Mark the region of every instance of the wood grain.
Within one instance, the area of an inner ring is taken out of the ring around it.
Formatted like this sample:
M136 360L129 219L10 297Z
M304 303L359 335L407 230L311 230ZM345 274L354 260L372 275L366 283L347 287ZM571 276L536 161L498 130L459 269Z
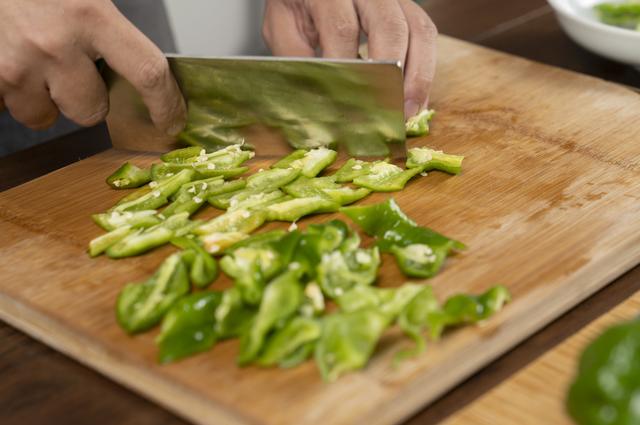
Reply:
M471 248L448 263L446 271L432 281L440 298L459 291L478 292L499 281L510 287L516 300L501 314L480 328L468 328L447 335L442 342L431 346L428 354L393 370L390 359L401 344L393 333L384 339L375 358L364 372L348 376L333 385L323 384L311 363L292 370L237 369L233 362L237 349L235 342L222 343L211 352L164 368L154 362L153 333L130 339L117 327L112 310L117 291L127 282L147 277L169 252L168 247L145 257L116 261L105 259L89 260L83 252L88 240L99 233L87 215L108 208L119 196L104 185L103 180L121 162L133 156L125 152L108 151L11 190L0 195L0 272L9 278L0 283L0 315L5 320L197 423L314 424L366 423L381 424L400 421L634 265L640 260L640 161L640 145L636 142L640 129L640 96L615 85L554 69L443 37L440 48L444 53L432 102L439 112L431 137L417 142L467 156L465 172L456 178L435 173L415 181L396 197L402 208L418 221L466 242ZM383 272L385 282L400 282L402 278L389 267ZM142 163L153 158L139 155L135 160ZM372 203L386 198L380 194L370 199Z
M546 424L563 425L573 425L573 421L567 415L564 404L568 388L574 377L580 355L588 344L609 326L636 317L640 311L640 293L639 291L607 314L596 320L497 387L443 423L443 425L509 425L513 424L530 425Z

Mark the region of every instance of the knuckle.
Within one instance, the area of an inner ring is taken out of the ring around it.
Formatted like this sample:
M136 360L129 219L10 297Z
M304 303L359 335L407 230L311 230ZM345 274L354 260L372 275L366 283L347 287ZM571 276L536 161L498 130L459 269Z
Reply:
M404 39L408 37L409 33L409 28L408 24L404 18L391 15L392 16L387 16L382 19L381 26L382 31L384 32L386 37L396 39Z
M360 31L358 23L347 17L339 17L334 20L332 29L336 36L342 39L350 41L359 37L359 33Z
M16 62L10 61L0 61L0 85L2 86L6 85L10 87L17 87L22 85L26 80L28 75L28 71L27 67L23 66Z
M141 88L146 89L154 89L162 85L166 81L169 74L170 73L168 61L164 56L160 55L158 56L143 62L138 71L138 77Z
M438 31L436 26L426 14L421 14L415 18L415 28L411 28L417 35L430 40L435 39L438 35Z
M80 19L79 23L80 22L91 22L95 19L101 16L103 8L102 6L104 2L100 1L82 0L72 0L68 3L71 11L75 19Z

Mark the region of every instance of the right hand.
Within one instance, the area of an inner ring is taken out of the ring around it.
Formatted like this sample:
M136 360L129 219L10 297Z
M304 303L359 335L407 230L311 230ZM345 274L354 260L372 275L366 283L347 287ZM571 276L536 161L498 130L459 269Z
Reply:
M94 62L102 57L111 68L129 81L139 92L148 108L152 119L158 129L172 136L182 131L186 117L186 105L166 59L160 50L125 18L109 0L0 0L0 110L6 107L17 121L33 129L43 129L53 125L60 112L73 121L84 126L94 125L106 117L109 107L107 89Z

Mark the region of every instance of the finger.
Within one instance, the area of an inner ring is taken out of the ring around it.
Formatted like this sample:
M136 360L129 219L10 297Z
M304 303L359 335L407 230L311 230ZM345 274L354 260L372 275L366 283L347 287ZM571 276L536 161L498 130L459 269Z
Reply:
M177 84L171 72L167 59L157 47L132 24L123 17L114 5L106 18L112 21L108 31L97 31L92 45L104 59L110 67L130 82L140 94L149 111L152 120L157 128L172 136L176 135L183 129L186 119L186 106Z
M290 8L280 2L267 2L264 18L263 29L263 37L274 55L281 56L313 57L315 54L314 46L305 34L304 26L304 22L300 22L304 17L296 17Z
M357 11L363 28L368 36L368 40L369 58L379 60L388 60L399 61L404 64L409 43L409 27L402 9L396 0L356 0Z
M357 58L360 29L357 13L352 0L318 0L313 2L310 8L310 13L314 24L319 34L319 40L323 56L327 58Z
M94 63L86 55L79 55L73 60L65 63L64 67L59 67L49 78L49 89L52 99L62 113L71 120L82 126L92 126L104 120L108 112L109 107L107 89Z
M428 106L429 96L436 70L437 29L431 20L422 8L410 0L400 0L400 4L406 17L410 29L409 45L405 69L405 114L407 118L416 114Z
M58 116L58 110L50 98L46 89L43 84L42 87L37 89L33 88L28 88L18 91L12 91L4 95L4 102L12 117L17 121L29 128L36 130L41 130L49 127L54 124Z

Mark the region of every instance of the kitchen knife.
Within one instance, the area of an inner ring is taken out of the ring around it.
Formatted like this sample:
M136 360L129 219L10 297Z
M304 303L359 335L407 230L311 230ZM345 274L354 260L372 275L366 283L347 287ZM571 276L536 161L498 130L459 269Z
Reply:
M168 55L169 63L188 105L188 116L186 128L177 138L167 137L153 127L147 110L138 94L128 82L107 68L103 72L109 88L110 108L107 123L114 147L142 151L163 151L187 143L213 149L233 143L245 142L247 147L253 148L258 156L283 156L295 148L334 147L350 156L403 158L406 154L403 106L403 79L400 63L363 60L327 60L314 58L236 57L204 58Z

